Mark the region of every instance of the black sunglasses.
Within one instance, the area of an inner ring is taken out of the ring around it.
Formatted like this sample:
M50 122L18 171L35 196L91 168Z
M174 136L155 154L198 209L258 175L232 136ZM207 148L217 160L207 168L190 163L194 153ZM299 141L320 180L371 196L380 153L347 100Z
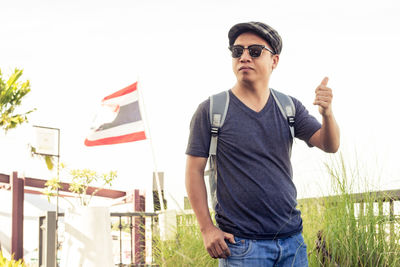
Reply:
M275 54L272 50L267 47L263 45L259 45L255 44L256 45L251 45L247 47L246 47L239 45L234 45L229 47L229 49L232 53L232 57L235 58L239 58L243 53L245 49L248 49L249 53L250 56L254 58L259 57L261 54L263 49L265 49L271 53L273 55Z

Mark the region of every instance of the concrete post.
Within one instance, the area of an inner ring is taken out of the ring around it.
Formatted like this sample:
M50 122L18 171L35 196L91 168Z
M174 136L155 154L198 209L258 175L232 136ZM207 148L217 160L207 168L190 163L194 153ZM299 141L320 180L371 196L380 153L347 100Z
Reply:
M40 220L39 237L39 246L40 250L39 261L39 267L57 267L56 258L56 247L57 249L56 240L56 211L47 211L44 220Z

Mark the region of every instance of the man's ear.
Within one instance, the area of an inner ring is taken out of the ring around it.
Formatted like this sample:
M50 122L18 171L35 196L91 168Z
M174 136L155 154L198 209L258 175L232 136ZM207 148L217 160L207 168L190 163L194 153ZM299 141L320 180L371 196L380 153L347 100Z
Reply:
M278 66L279 60L279 55L273 55L272 58L273 61L272 66L272 70L273 70Z

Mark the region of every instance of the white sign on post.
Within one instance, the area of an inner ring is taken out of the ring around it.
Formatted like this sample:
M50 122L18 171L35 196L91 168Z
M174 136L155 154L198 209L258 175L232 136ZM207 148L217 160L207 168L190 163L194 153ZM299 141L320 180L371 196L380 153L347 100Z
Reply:
M34 146L36 151L35 152L36 154L40 154L52 156L59 156L58 146L59 140L59 129L39 126L33 126L35 131L35 142Z

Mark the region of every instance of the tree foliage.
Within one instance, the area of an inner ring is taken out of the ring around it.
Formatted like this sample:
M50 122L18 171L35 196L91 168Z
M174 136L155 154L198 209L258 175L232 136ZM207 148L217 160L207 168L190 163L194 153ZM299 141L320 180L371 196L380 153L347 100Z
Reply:
M4 79L0 68L0 130L4 130L6 132L10 129L12 129L23 123L28 122L27 115L35 110L35 109L22 113L18 114L16 110L21 104L23 98L29 93L31 89L29 80L23 81L19 81L19 80L23 73L23 70L15 69L8 79Z
M70 185L68 189L73 195L77 200L80 206L88 206L92 197L96 195L98 191L102 189L107 186L111 187L113 183L117 177L117 171L111 171L107 173L103 173L101 174L95 171L88 169L71 169L67 170L66 166L62 163L60 165L61 171L67 171L71 179ZM48 200L50 201L50 197L57 196L58 190L62 188L60 179L57 177L47 181L45 185L46 187L43 192L44 194L48 196ZM91 194L87 192L89 188L94 182L101 183L101 187L96 188Z

